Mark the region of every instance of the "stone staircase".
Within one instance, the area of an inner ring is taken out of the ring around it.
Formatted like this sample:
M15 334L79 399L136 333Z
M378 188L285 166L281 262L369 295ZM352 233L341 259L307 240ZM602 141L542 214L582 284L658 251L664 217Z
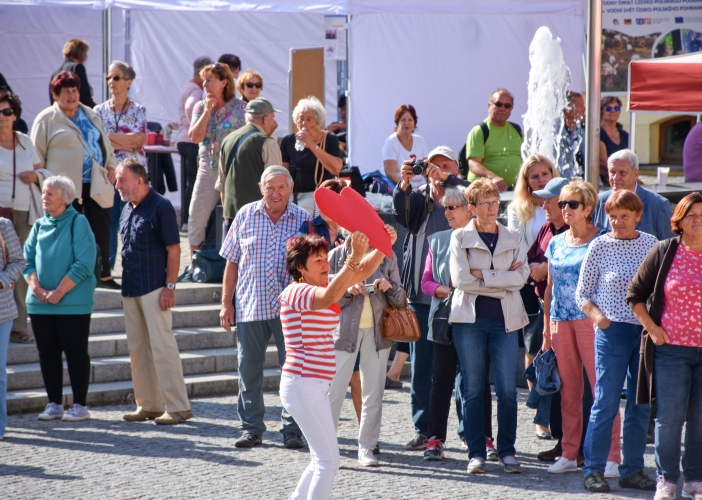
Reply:
M179 284L177 291L177 305L173 310L173 327L180 352L188 394L192 397L225 393L237 393L238 387L236 332L227 332L219 326L219 318L221 285L195 284ZM133 388L120 292L99 289L95 293L95 309L92 317L89 344L91 363L90 385L87 402L89 406L133 402ZM7 364L8 384L7 402L9 413L41 411L48 402L39 365L38 353L35 345L10 344ZM267 352L264 375L264 390L278 390L280 372L275 344L270 344ZM66 366L64 361L64 406L72 405L72 394Z

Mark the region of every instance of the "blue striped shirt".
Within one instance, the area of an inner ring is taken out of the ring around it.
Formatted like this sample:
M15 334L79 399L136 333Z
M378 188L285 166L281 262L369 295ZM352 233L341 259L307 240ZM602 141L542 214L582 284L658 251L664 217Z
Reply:
M122 252L122 295L126 297L137 297L145 295L166 285L167 252L166 247L180 243L180 239L175 210L169 201L151 188L149 192L135 208L130 202L125 205L120 218L120 232L123 243Z

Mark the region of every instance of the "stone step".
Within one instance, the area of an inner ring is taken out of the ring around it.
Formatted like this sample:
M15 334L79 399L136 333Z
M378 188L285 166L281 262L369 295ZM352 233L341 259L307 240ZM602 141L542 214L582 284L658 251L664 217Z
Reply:
M180 357L184 374L188 375L199 374L213 374L238 370L237 349L233 347L223 347L225 348L204 349L189 351L180 351ZM90 385L129 380L131 379L131 367L129 355L91 359ZM7 370L8 381L7 386L9 391L28 390L44 387L39 363L29 363L9 366ZM270 368L279 367L277 350L274 345L269 345L266 352L264 368ZM65 361L64 363L63 380L63 386L69 385L70 381Z
M176 302L178 305L197 304L204 304L221 303L221 296L222 284L190 283L178 283L176 289ZM121 291L117 290L96 289L94 296L94 310L121 309Z
M189 397L195 397L219 394L236 394L238 390L238 373L233 371L210 374L194 374L185 376L185 383ZM134 403L133 388L131 380L113 382L90 384L87 401L87 406L96 406L114 404ZM29 390L8 391L7 396L8 413L39 412L49 403L44 389L27 389ZM277 390L280 382L280 368L269 368L264 370L263 389L267 391ZM63 404L67 408L72 404L73 400L70 386L64 387Z
M176 305L172 310L173 328L195 327L218 326L219 322L220 303L211 303L209 304L198 304ZM120 308L114 309L100 310L93 312L91 320L90 331L91 334L102 333L116 333L125 331L124 311Z
M195 327L173 329L178 345L179 351L232 347L236 346L236 332L227 332L219 326L197 328ZM112 333L90 334L89 339L89 355L93 358L128 355L126 333ZM8 365L35 363L39 362L38 352L34 344L20 344L10 343L8 350Z

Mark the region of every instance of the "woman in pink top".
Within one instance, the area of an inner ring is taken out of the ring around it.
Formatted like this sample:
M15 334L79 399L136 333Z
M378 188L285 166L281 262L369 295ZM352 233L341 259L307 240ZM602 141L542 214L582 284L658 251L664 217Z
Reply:
M702 193L691 193L679 202L671 219L671 230L679 236L661 242L648 254L629 286L626 299L634 314L644 327L638 384L637 404L650 402L656 413L655 438L655 453L658 481L654 500L676 499L676 488L680 473L681 435L686 420L685 450L682 456L684 482L682 497L696 500L702 498L702 393L702 272ZM650 297L652 305L646 307Z
M336 303L349 287L368 278L378 267L384 259L382 252L375 250L366 255L369 239L359 231L350 236L352 252L341 271L329 281L328 243L317 234L293 237L287 244L286 265L293 282L280 294L281 316L286 349L286 360L282 370L280 389L281 402L298 424L309 444L311 460L290 499L328 499L340 461L336 432L329 399L329 393L336 366L332 333L338 325L340 309ZM384 226L394 244L397 237L396 230L389 225Z

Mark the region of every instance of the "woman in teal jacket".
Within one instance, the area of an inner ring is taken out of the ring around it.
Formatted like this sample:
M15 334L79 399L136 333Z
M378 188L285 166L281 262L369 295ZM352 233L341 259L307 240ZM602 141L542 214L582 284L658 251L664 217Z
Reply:
M79 421L91 418L86 406L90 372L90 358L88 352L88 340L96 279L94 273L96 257L95 238L86 218L70 206L75 198L75 187L71 179L65 176L55 176L46 179L43 185L42 200L45 215L35 223L25 244L24 253L27 264L24 274L29 286L26 303L39 353L41 371L48 397L49 403L38 418L42 420L62 419L68 421ZM62 353L65 353L73 395L73 404L65 415L62 401L63 377Z

